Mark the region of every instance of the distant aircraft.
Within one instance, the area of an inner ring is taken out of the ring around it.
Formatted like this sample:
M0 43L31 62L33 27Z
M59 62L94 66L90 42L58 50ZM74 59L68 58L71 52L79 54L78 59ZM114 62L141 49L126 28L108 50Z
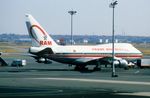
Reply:
M87 65L95 65L94 70L96 70L100 69L99 66L101 66L103 64L112 64L112 44L110 43L106 44L94 45L88 46L90 45L64 45L66 46L58 45L49 35L35 19L29 14L28 14L25 16L29 19L26 22L27 28L30 36L32 40L32 47L29 48L29 53L31 53L35 59L39 62L42 60L46 62L50 59L58 62L73 65L75 65L75 70L83 70L87 69L86 66ZM141 63L142 53L137 49L130 44L128 43L115 43L115 62L114 60L115 65L123 68L127 68L129 63L132 62L136 62L137 66L141 66Z

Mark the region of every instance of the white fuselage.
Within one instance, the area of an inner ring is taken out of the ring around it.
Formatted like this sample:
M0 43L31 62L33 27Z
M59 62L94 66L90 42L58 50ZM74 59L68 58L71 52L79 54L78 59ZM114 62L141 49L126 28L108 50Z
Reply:
M68 45L64 46L58 45L57 44L52 38L43 28L30 14L25 15L28 19L28 21L26 21L27 28L30 36L32 40L32 46L29 50L30 53L35 55L31 57L33 57L38 60L38 59L42 58L54 60L58 62L69 64L80 65L84 64L85 65L89 65L87 64L93 65L91 64L99 65L99 63L112 61L112 44L108 44L92 45ZM115 58L117 58L118 59L114 59L121 65L127 65L127 61L125 62L123 61L130 59L141 59L142 55L142 53L130 44L126 43L115 43L114 48ZM124 59L126 60L123 60Z
M84 46L78 45L69 45L63 46L59 45L54 47L51 47L54 53L54 54L58 54L60 55L61 53L61 57L64 56L68 58L96 58L107 57L111 57L112 51L112 44L102 44L98 45L88 45ZM115 43L115 56L118 57L129 59L133 59L133 58L135 59L140 58L142 57L142 53L131 45L132 44L124 43ZM44 49L48 47L38 47L36 51L36 49L33 49L32 53L36 52L35 53Z

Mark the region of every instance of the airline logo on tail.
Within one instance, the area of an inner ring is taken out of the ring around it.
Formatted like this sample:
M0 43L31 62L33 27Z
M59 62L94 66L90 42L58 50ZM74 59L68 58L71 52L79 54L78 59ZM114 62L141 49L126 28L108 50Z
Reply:
M30 37L32 38L32 46L36 47L43 46L47 46L52 47L53 46L57 46L57 45L53 39L51 37L44 29L32 16L33 15L27 14L26 15L26 16L28 20L27 19L26 23Z
M47 40L47 36L43 29L41 28L37 25L32 25L30 28L30 33L31 37L37 41L40 45L52 45L52 42ZM43 39L43 40L38 41L37 38L36 36L35 38L35 33L34 35L33 30L34 28L39 30L40 32L43 36L42 35Z

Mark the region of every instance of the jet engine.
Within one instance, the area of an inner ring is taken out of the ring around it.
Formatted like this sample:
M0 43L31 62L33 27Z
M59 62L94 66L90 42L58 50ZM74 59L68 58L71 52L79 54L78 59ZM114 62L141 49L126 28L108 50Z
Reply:
M46 61L46 59L44 58L38 58L37 61L38 63L42 63Z
M35 62L42 63L49 64L53 62L49 60L50 59L44 58L40 57L42 58L36 58L37 61Z
M114 65L121 68L128 69L128 63L125 59L122 59L114 61Z

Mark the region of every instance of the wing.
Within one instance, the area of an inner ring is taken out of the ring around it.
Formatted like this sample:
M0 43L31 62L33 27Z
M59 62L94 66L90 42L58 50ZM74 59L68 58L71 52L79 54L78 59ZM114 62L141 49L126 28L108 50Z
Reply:
M112 57L105 57L101 58L80 58L75 60L74 62L81 63L88 65L96 65L98 61L99 62L101 63L99 64L111 64L112 62ZM121 60L121 58L119 58L115 57L114 60Z
M40 57L44 56L48 54L53 54L54 53L51 48L46 48L38 52L34 53L31 53L37 56L41 56ZM30 53L30 50L29 51Z

